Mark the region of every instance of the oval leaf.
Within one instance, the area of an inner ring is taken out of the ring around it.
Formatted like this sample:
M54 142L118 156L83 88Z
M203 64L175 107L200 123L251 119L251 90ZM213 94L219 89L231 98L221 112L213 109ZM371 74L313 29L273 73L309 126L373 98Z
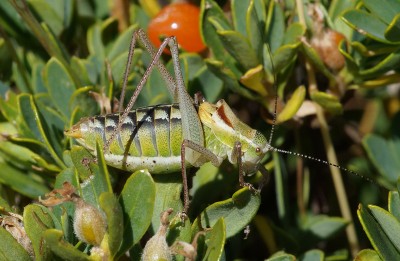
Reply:
M226 224L226 234L227 238L233 236L244 228L252 219L256 213L260 205L260 196L250 191L248 187L244 187L233 194L232 198L224 201L217 202L207 207L200 215L201 219L196 219L192 226L192 234L197 232L199 227L212 227L222 216ZM201 222L201 225L198 223Z
M110 192L105 192L100 195L99 201L101 209L103 210L106 216L107 222L108 244L109 251L111 256L115 257L123 241L123 218L121 205L119 204L118 200L114 194Z
M43 234L46 242L49 247L53 253L64 260L85 261L90 261L89 256L88 256L77 249L72 245L64 240L63 238L63 234L61 231L54 229L48 229Z
M379 207L372 205L368 207L375 218L387 236L399 253L400 253L400 222L392 215L387 211Z
M224 31L218 30L217 33L225 47L226 51L228 51L231 55L238 62L241 67L243 71L247 71L255 67L261 63L258 60L256 52L252 48L247 38L246 38L239 33L235 31Z
M306 88L302 85L297 88L286 104L284 108L278 116L276 120L276 123L281 123L290 119L294 116L302 104L305 98L306 92Z
M343 14L342 19L351 27L359 32L361 32L371 38L377 41L385 43L392 43L385 39L384 33L386 29L387 25L380 20L379 18L368 12L361 10L349 10Z
M123 210L124 216L124 240L118 254L120 255L124 253L140 240L150 225L153 212L155 197L155 186L153 181L149 172L145 170L140 170L132 174L125 184L120 196L119 200Z
M44 71L44 81L49 93L51 97L54 102L54 105L68 120L71 116L71 112L69 106L69 97L71 97L76 88L72 77L62 63L57 59L53 57L49 61L46 65Z
M364 137L362 142L365 149L367 153L369 158L382 176L392 183L396 183L399 177L400 161L400 155L397 153L400 149L400 143L391 140L387 140L377 135L373 134L369 134Z
M27 252L17 241L9 232L2 227L0 227L0 255L1 259L6 260L28 260L26 261L32 260Z
M51 217L48 209L43 206L31 204L25 207L23 215L24 225L27 234L31 240L34 251L36 257L40 257L44 260L51 259L51 254L45 242L43 237L43 233L48 229L54 228L53 218Z
M202 260L220 260L223 254L224 246L226 237L225 233L226 233L225 223L223 218L220 218L215 224L212 228L212 229L206 236L206 240L207 250L205 255Z
M398 260L400 257L399 253L389 239L375 219L370 212L361 205L360 204L357 213L359 219L363 228L375 250L378 252L382 260Z
M263 67L262 65L258 65L258 66L249 70L241 77L240 82L247 87L257 92L261 95L263 96L267 96L267 91L265 87L262 83L264 78L264 72Z
M398 191L391 191L389 192L388 203L388 209L390 213L394 216L400 221L400 196Z
M341 114L343 110L343 108L338 98L336 96L323 92L318 91L311 93L310 98L317 103L322 107L329 112L333 114Z

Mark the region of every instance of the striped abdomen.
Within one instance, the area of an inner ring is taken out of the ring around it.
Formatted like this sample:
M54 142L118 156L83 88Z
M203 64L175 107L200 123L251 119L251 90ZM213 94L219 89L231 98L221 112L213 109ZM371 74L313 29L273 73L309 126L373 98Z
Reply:
M107 164L115 167L132 171L134 170L147 168L152 173L165 173L179 170L181 168L180 161L182 137L181 115L178 104L160 105L138 109L129 113L124 120L120 130L117 130L115 138L109 146L109 150L104 152L105 159ZM76 138L79 143L94 153L97 139L102 147L106 141L109 140L112 134L116 130L119 120L120 114L107 114L109 115L97 116L83 119L66 132L66 135Z

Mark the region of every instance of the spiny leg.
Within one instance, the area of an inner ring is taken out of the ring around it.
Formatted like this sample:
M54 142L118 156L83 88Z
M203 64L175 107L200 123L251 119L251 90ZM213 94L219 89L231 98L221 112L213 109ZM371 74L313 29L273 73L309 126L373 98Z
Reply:
M244 178L244 174L242 160L242 146L240 142L238 141L236 141L232 152L232 158L237 158L237 162L239 174L239 183L241 187L245 187L246 186L253 190L255 190L253 186L250 184L245 182Z
M158 59L156 63L157 68L161 75L164 81L167 85L167 87L172 96L174 96L174 93L177 85L175 80L166 68L164 64ZM137 38L138 37L141 41L141 42L152 58L153 57L157 54L156 50L153 46L147 36L145 32L141 29L140 29L136 31ZM168 37L163 40L166 41L171 42L173 37ZM161 49L161 45L160 48L158 49Z
M270 176L267 170L261 164L258 168L258 169L261 173L263 177L259 184L259 186L257 190L256 190L252 184L248 183L245 182L244 178L244 174L242 160L242 147L241 143L238 141L236 141L232 153L232 158L237 158L237 162L239 174L239 183L241 187L247 186L251 190L260 192L263 186L268 183Z
M182 174L183 190L184 202L183 215L186 215L188 212L190 202L189 201L189 192L187 176L186 172L185 157L186 147L187 147L199 153L203 156L209 161L216 167L220 165L222 161L223 160L209 150L202 146L192 141L185 139L184 139L181 145L181 164Z
M181 115L183 135L184 139L186 139L198 144L204 146L204 135L202 125L200 121L199 117L193 103L193 100L186 91L180 66L178 48L175 37L173 37L170 42L170 48L172 56L173 66L174 64L175 79L177 84L175 90L179 104L180 111L183 112ZM192 152L189 156L189 162L193 163L199 156Z
M180 66L178 48L175 37L166 37L157 52L156 52L143 30L139 30L134 33L132 37L126 69L124 75L123 90L121 94L121 102L124 98L128 75L129 74L137 38L139 39L153 58L151 62L135 90L123 114L119 117L119 121L117 126L104 146L104 151L108 150L110 145L115 138L116 134L121 128L123 122L132 108L140 92L154 67L157 67L174 99L179 102L179 106L182 113L182 124L184 140L188 141L188 147L201 154L212 154L210 161L219 162L217 157L203 147L204 139L201 124L191 98L186 91ZM171 75L160 60L160 56L168 43L171 50L175 74L175 80ZM186 213L189 205L189 199L185 163L186 154L184 153L182 166L182 170L184 178L184 196L185 200L184 205L184 210ZM191 153L187 158L190 163L194 163L202 156Z
M156 64L160 72L166 70L165 67L159 60L163 51L166 47L168 43L171 39L171 37L164 39L164 40L159 49L154 55L150 64L146 70L135 90L123 114L119 118L118 124L114 131L111 134L109 138L104 145L104 151L107 152L111 143L116 138L116 133L120 130L124 120L132 108L139 94L153 69ZM126 69L124 75L124 79L121 96L121 104L124 98L128 75L130 70L132 59L134 53L134 49L136 44L136 38L139 38L140 41L142 36L140 33L141 29L133 34L130 47ZM152 54L152 50L147 50ZM174 82L173 78L171 77L172 81ZM166 73L170 76L168 72ZM120 109L122 108L120 105Z

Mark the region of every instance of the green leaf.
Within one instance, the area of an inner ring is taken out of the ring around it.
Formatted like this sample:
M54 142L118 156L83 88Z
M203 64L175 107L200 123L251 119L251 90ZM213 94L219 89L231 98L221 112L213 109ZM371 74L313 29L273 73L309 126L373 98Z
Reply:
M304 53L310 60L313 64L317 70L324 74L331 82L335 82L335 78L328 68L325 65L316 51L310 45L303 43L299 46L301 46L301 49Z
M262 96L264 97L268 95L266 88L263 83L265 78L264 74L264 70L262 65L258 65L258 66L249 70L241 77L240 82L247 87L252 90L258 93Z
M112 62L115 59L122 54L128 53L133 33L137 29L137 25L132 25L121 33L113 44L107 55L107 59ZM125 58L126 60L128 56L126 54ZM125 62L124 65L125 67Z
M4 184L10 187L14 190L22 194L31 198L36 198L49 192L49 188L41 182L37 180L36 176L32 176L25 170L21 170L13 167L5 163L0 162L0 170L1 168L0 177L0 183Z
M217 33L225 47L225 48L231 55L239 64L243 71L247 71L255 67L260 63L258 60L256 52L252 48L249 41L243 36L239 33L235 31L226 31L217 30Z
M208 59L205 59L206 64L208 69L220 78L224 82L225 86L229 87L233 92L236 92L250 99L259 99L259 97L249 90L245 88L241 87L236 76L233 71L232 71L227 67L226 67L224 63L220 61Z
M298 110L301 106L305 98L306 92L304 85L297 87L293 94L288 101L283 109L278 116L276 120L276 123L280 123L286 121L290 119L296 114Z
M37 62L32 65L32 89L34 93L43 93L47 92L43 79L42 74L44 68L44 64L42 63Z
M344 42L339 46L339 50L345 59L346 67L349 72L349 74L353 76L353 77L358 76L360 70L358 65L354 58L347 50L346 44Z
M84 181L90 177L93 173L98 171L93 171L92 168L91 163L95 162L95 159L91 153L84 148L80 146L73 146L71 150L71 159L79 175L80 179ZM86 164L87 161L90 164ZM97 163L95 166L97 167ZM84 200L87 201L87 199Z
M290 254L288 254L282 251L278 251L280 252L275 253L270 257L266 260L271 261L293 261L297 260L295 256Z
M389 192L388 203L388 209L390 213L400 221L400 196L398 191L391 191Z
M155 198L155 186L150 174L146 171L143 170L134 172L126 182L120 196L119 200L123 210L124 216L124 241L117 255L122 255L141 239L151 222Z
M110 176L106 162L104 156L102 145L99 144L99 142L96 142L97 162L98 167L99 165L99 173L98 177L102 186L104 190L112 193L113 191Z
M13 122L18 116L18 106L16 106L17 102L17 96L14 92L8 91L7 94L7 98L5 101L1 96L0 99L0 110L2 114L7 120L9 122Z
M75 56L73 56L70 61L71 67L73 70L75 74L79 75L79 77L81 81L82 86L85 86L90 85L96 82L97 78L97 72L95 69L94 65L90 63L90 61L86 59L81 59Z
M280 71L284 68L289 66L288 62L289 63L295 62L297 55L298 49L301 43L300 39L304 35L306 30L304 26L298 23L292 23L288 28L284 36L283 44L276 48L273 54L274 66L276 71Z
M364 261L382 261L381 257L379 255L375 250L368 249L364 249L360 251L355 258L355 260Z
M60 17L58 13L54 10L48 1L40 0L30 0L28 1L33 10L37 13L44 22L47 23L52 30L56 35L60 35L63 29L63 17ZM70 10L71 12L72 8L72 1L63 1L63 6L65 11ZM67 5L69 2L70 6L68 7Z
M27 252L14 238L9 232L2 227L0 227L0 259L5 260L22 260L20 261L26 260L28 261L32 260Z
M2 197L0 197L0 210L5 210L3 211L11 212L13 210L7 201Z
M357 210L358 217L362 225L365 232L374 248L378 253L382 260L396 260L400 258L400 254L396 248L382 229L382 228L371 213L369 209L365 209L362 205L359 205L358 212Z
M400 161L400 157L399 153L400 147L400 141L396 140L386 140L378 135L372 134L367 134L363 139L362 143L370 159L376 168L382 176L390 182L393 183L397 182L399 177Z
M223 201L217 202L207 207L200 215L200 221L198 218L193 222L192 229L192 233L197 232L200 226L199 222L201 222L201 227L212 227L222 216L226 224L226 237L228 238L233 236L244 228L252 219L258 210L260 203L260 195L250 191L246 186L245 188L239 190L233 194L232 198Z
M172 208L175 213L182 211L183 205L181 200L182 184L182 178L180 173L172 173L165 175L157 175L153 176L155 184L155 196L154 209L152 219L152 228L154 232L157 231L160 225L160 214L167 209Z
M216 23L219 25L220 29L231 30L231 27L222 10L214 0L202 0L200 7L201 12L200 15L200 26L201 30L202 38L206 44L213 52L217 59L222 60L226 58L224 56L225 50L224 46L221 41L219 36L217 34L215 27ZM213 24L211 20L215 22Z
M46 242L49 247L53 253L64 260L77 261L88 261L90 260L89 256L83 253L77 249L72 245L64 240L62 232L58 230L54 229L48 229L43 234Z
M90 54L95 57L100 64L97 65L100 70L97 71L102 72L101 68L103 68L103 63L101 62L105 60L105 48L103 44L102 38L101 25L98 23L94 25L88 30L87 43L89 51Z
M385 32L385 38L393 42L399 42L400 40L400 14L397 14L390 23Z
M306 252L299 258L299 261L315 261L319 260L321 261L325 260L325 255L323 251L319 250L310 250Z
M371 11L371 13L375 15L381 19L384 23L389 24L392 20L400 11L400 6L398 2L399 1L391 0L386 1L372 0L363 0L363 5Z
M246 29L247 33L246 35L250 42L250 44L255 53L257 57L261 57L263 46L264 41L265 21L263 21L259 18L258 13L264 10L263 3L257 1L261 7L259 5L257 10L257 8L254 0L251 0L247 9L246 14Z
M235 31L239 32L242 36L247 36L247 27L246 20L247 12L244 12L244 10L247 10L249 6L250 0L232 0L231 3L232 16L232 20Z
M387 211L381 208L376 206L370 205L368 207L371 213L374 217L376 221L380 226L390 241L397 250L400 257L400 222L397 218L392 215Z
M399 62L400 64L400 51L396 51L396 52L391 53L374 66L370 68L362 70L359 72L360 76L364 76L364 79L373 78L385 73L393 69Z
M195 77L195 78L189 86L190 89L193 85L193 89L200 89L207 101L211 102L212 103L216 102L221 96L222 93L224 89L223 86L223 81L212 73L209 69L208 71L206 64L204 66L200 68Z
M349 10L343 14L342 19L351 27L356 30L377 41L384 43L392 43L385 38L384 32L386 31L387 25L374 15L368 12L361 10Z
M50 171L59 172L61 169L57 166L49 163L44 159L37 154L33 152L26 147L17 145L15 143L4 141L6 142L0 142L0 151L7 155L12 160L14 164L23 164L25 167L30 168L34 165L38 167L43 168Z
M24 208L23 218L25 230L30 239L32 243L35 254L36 260L48 260L52 258L47 244L43 237L43 233L48 229L54 228L53 220L50 214L48 209L43 206L31 204Z
M266 38L270 46L273 53L275 52L275 50L281 46L283 41L284 35L282 32L285 32L286 29L285 24L285 17L284 12L280 5L278 4L274 1L270 1L269 4L267 14L266 28L267 34L265 38Z
M223 254L224 247L225 243L226 235L225 236L226 231L224 219L221 217L215 224L210 232L206 234L206 240L207 250L202 260L220 260Z
M284 68L290 65L290 63L294 62L297 55L298 47L300 46L300 42L296 44L290 45L284 45L278 48L275 52L273 56L274 67L276 71L280 71Z
M330 217L323 215L316 215L314 216L309 216L306 221L303 225L303 229L310 233L319 239L327 239L331 237L339 231L343 230L347 225L348 223L345 219L336 217Z
M71 116L71 109L69 106L70 98L77 87L75 85L72 77L65 66L56 58L52 57L48 62L45 67L44 72L44 81L47 89L51 97L55 104L54 105L68 120Z
M103 210L106 216L107 223L108 239L108 246L111 257L115 257L123 241L123 226L124 224L123 219L123 215L121 206L118 201L118 200L114 194L110 192L105 192L100 195L99 201L101 209Z
M182 185L182 180L181 173L172 173L165 175L154 175L153 178L155 182L155 191L156 195L154 205L151 228L153 233L159 230L160 222L160 214L167 209L171 208L175 211L171 214L176 216L171 220L167 237L167 242L171 245L176 241L190 242L191 238L191 233L190 229L191 225L189 220L187 219L183 225L182 222L182 218L176 214L182 212L183 206L181 199Z
M305 26L303 24L299 23L294 23L290 24L286 31L284 36L283 43L284 45L288 45L299 44L301 41L301 36L302 38L305 34L307 30Z
M83 117L94 116L92 115L98 114L99 110L99 106L97 102L92 98L90 97L89 93L95 89L91 86L88 86L80 88L76 89L70 99L70 108L74 108L73 112L71 114L71 118L69 122L70 124L71 125L76 122Z
M109 181L104 175L104 162L101 158L97 159L84 148L78 146L74 146L71 151L71 157L75 167L77 169L79 176L83 182L79 185L81 194L80 194L84 201L95 206L99 209L99 198L100 194L107 191L111 192L110 187ZM103 171L100 171L100 166L102 166Z
M312 92L310 96L312 100L319 104L322 107L329 112L333 114L340 114L344 111L342 105L337 97L331 94L323 92L317 91L313 92Z

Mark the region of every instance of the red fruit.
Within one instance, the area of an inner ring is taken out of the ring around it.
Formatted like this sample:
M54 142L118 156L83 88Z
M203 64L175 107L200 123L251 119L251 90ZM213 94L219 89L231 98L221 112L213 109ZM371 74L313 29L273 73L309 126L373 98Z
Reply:
M200 23L199 18L200 14L200 10L197 6L187 3L174 3L165 7L152 19L148 26L148 34L151 42L156 46L160 46L161 42L159 37L175 36L181 48L189 52L200 52L206 48L201 38L200 31Z

